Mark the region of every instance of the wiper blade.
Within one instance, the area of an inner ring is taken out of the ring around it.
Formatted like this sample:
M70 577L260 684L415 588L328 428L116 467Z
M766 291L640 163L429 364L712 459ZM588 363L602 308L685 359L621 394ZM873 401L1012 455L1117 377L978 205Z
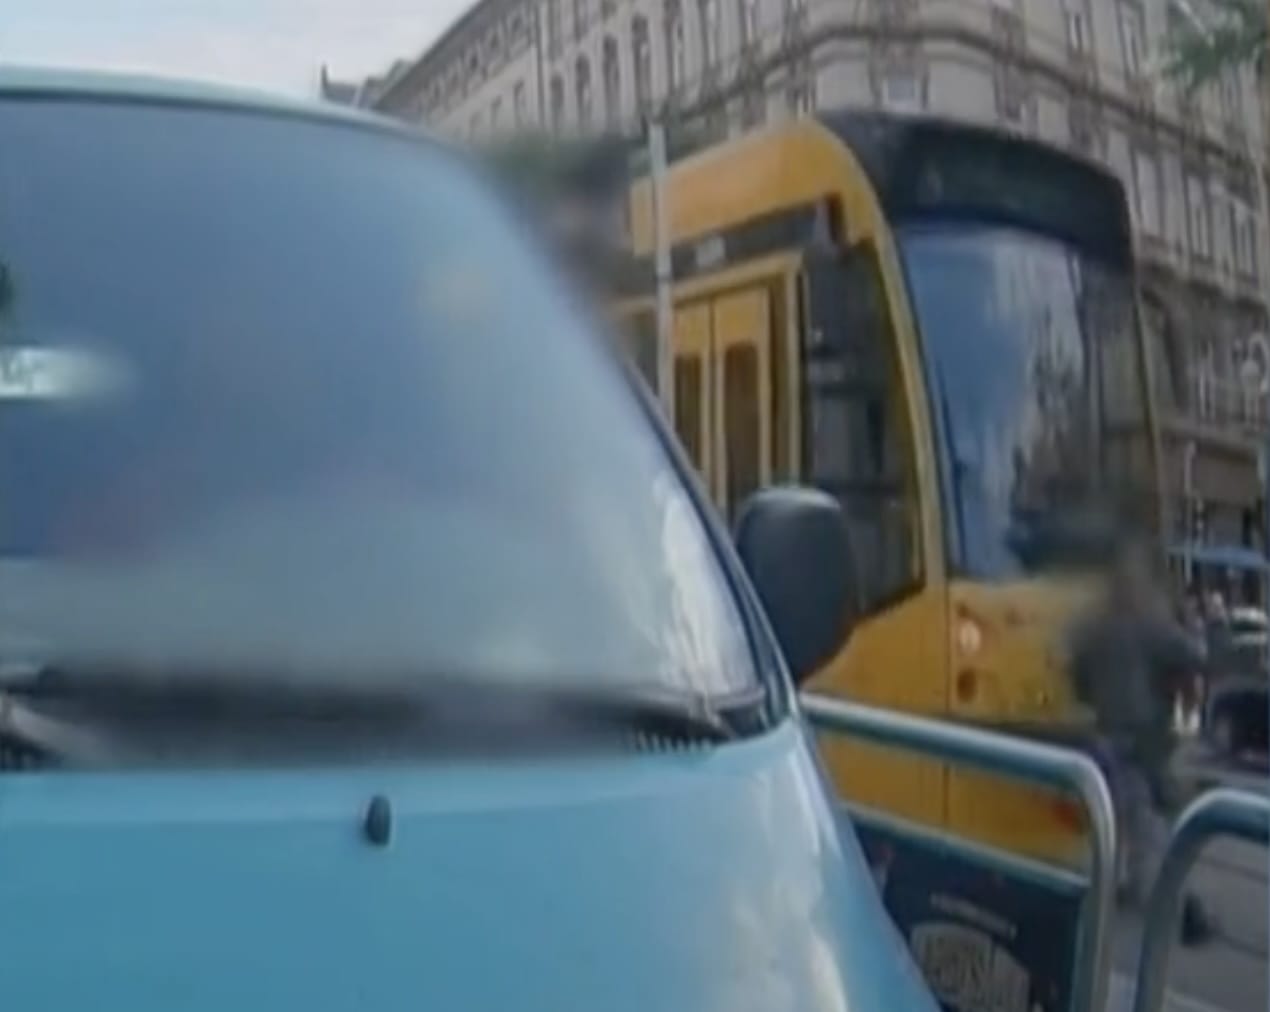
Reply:
M733 740L750 728L765 713L767 696L761 685L751 690L718 699L712 699L704 694L643 687L619 690L557 690L551 694L551 702L566 717L610 726L614 729L670 738L686 738L716 742Z
M49 668L6 679L0 694L12 717L0 726L0 732L70 761L94 764L125 761L127 756L182 755L211 750L223 754L309 754L366 742L391 750L488 753L566 743L608 743L633 736L719 743L730 740L764 723L768 696L761 686L716 701L702 694L652 686L564 686L543 683L509 684L483 679L425 675L405 679L332 682L322 678L284 678L247 672L149 673Z
M0 740L20 743L45 755L56 756L60 762L78 765L93 766L101 764L116 751L107 738L91 729L81 726L78 722L44 714L23 700L5 691L0 691Z

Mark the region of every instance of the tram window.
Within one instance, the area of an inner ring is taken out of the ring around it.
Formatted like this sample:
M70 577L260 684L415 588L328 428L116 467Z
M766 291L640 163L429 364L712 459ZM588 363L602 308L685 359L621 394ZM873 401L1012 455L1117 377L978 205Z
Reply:
M917 545L917 497L914 491L910 434L896 348L897 340L875 251L868 243L853 249L829 271L823 264L808 274L808 324L817 330L817 347L808 350L807 461L810 480L840 497L849 522L860 573L861 610L872 611L916 583L920 573Z
M729 511L735 510L748 496L759 488L761 439L759 367L756 348L749 344L734 346L727 350L723 363L724 379L723 414L727 487L727 503Z
M680 356L676 358L674 391L675 411L675 425L679 438L693 464L701 471L703 465L702 431L703 427L702 378L702 360L695 356Z
M835 489L845 486L849 481L848 459L847 438L851 428L848 417L849 407L844 399L818 396L809 400L807 411L807 443L811 449L812 459L811 472L815 480L826 487Z

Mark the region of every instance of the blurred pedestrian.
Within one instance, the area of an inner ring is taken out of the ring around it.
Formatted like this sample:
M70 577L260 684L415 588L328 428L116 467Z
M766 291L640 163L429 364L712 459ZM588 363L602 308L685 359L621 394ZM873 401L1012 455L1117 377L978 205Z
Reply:
M1207 680L1208 642L1203 603L1199 591L1193 588L1187 590L1182 599L1179 615L1180 626L1189 638L1197 657L1200 661L1189 680L1189 690L1182 698L1183 729L1189 733L1198 731L1207 694Z
M1219 673L1227 668L1231 659L1232 637L1229 612L1224 597L1220 591L1214 590L1207 597L1204 610L1205 630L1210 667Z
M1104 605L1075 631L1072 669L1075 692L1094 710L1118 824L1117 876L1121 899L1136 907L1143 904L1154 886L1167 842L1171 818L1182 800L1171 768L1175 745L1174 710L1177 698L1186 692L1196 673L1206 662L1195 641L1174 618L1166 598L1156 590L1160 585L1145 544L1124 544L1111 570ZM1191 945L1203 943L1212 933L1212 922L1198 898L1188 893L1183 906L1182 942Z

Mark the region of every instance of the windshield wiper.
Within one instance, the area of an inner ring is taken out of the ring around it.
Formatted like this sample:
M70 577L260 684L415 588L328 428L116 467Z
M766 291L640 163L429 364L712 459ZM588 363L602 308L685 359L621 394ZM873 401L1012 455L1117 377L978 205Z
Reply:
M587 691L565 690L555 696L554 702L566 716L590 722L606 723L617 729L675 738L719 742L731 740L757 729L766 717L767 694L760 685L719 698L712 698L704 694L666 689L629 688L616 691Z
M286 678L247 673L165 674L49 668L6 679L0 687L0 734L73 764L105 765L202 755L234 758L300 756L378 747L390 752L499 752L590 743L601 747L632 738L722 743L763 725L768 697L761 686L715 701L701 694L660 687L523 685L433 676L333 684L322 679Z
M107 738L73 720L69 721L42 713L25 701L6 691L0 690L0 742L19 744L24 751L34 751L42 757L55 757L60 763L83 766L98 766L106 763L115 750Z

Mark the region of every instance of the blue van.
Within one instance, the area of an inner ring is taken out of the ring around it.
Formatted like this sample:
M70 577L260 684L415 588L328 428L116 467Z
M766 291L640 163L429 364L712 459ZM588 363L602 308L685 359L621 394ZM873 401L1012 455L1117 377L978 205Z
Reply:
M6 72L0 79L0 678L0 910L7 925L0 979L13 1008L165 1010L780 1010L925 1012L936 1007L881 904L853 832L837 824L790 679L838 645L847 587L806 582L809 562L845 548L837 507L811 491L766 491L749 505L735 554L651 407L510 214L459 154L368 117L153 82ZM797 629L786 668L771 629Z

